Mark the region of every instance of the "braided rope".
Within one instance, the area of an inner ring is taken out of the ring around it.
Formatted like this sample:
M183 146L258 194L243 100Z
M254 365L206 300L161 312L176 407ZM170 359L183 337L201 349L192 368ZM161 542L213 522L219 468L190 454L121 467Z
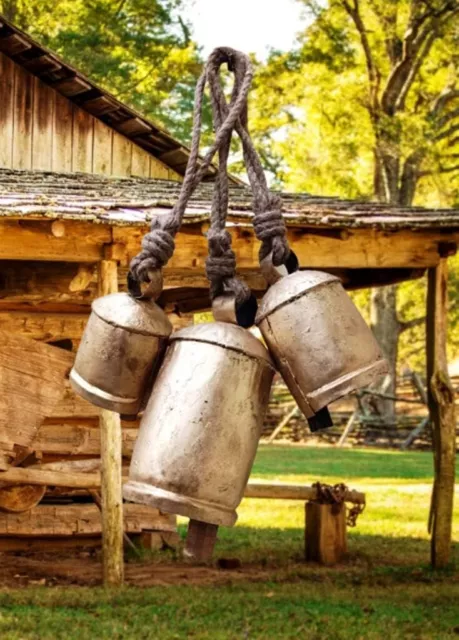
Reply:
M164 266L172 256L175 248L174 238L180 227L189 198L205 175L214 156L218 151L219 165L214 188L211 212L211 225L208 234L209 255L206 261L206 274L210 282L211 299L223 293L233 293L238 303L246 302L251 294L247 286L235 277L236 258L231 246L231 236L225 228L229 198L228 176L227 168L232 132L236 130L242 142L244 159L253 195L254 229L257 237L261 242L259 257L263 259L272 252L274 266L278 266L286 262L290 254L282 211L282 199L269 191L261 163L248 131L247 99L253 76L253 68L247 55L227 47L219 47L212 52L196 86L191 147L189 159L178 199L167 216L158 216L152 221L150 232L142 239L142 250L132 261L130 267L130 281L135 284L150 281L149 273ZM209 84L215 133L215 140L199 165L199 150L202 122L202 109L205 86ZM226 99L219 78L220 66L228 63L228 69L233 72L235 80L229 104Z
M222 289L224 281L228 289L234 292L238 300L246 299L251 294L246 286L235 279L235 257L230 248L231 239L224 230L228 198L226 167L232 130L246 102L253 76L253 72L250 62L245 68L244 76L240 78L237 91L233 91L232 100L223 117L214 110L216 136L215 140L199 165L199 148L201 136L203 99L205 87L210 73L217 75L221 65L226 62L231 66L232 54L221 48L217 48L212 52L196 86L191 147L190 154L178 199L167 216L158 216L152 221L150 231L143 238L140 252L130 263L130 274L132 283L149 282L149 272L163 267L172 256L175 247L174 238L181 225L188 201L194 191L205 175L217 151L219 151L221 164L215 185L212 212L212 224L209 239L212 256L208 266L208 273L211 280L211 290L214 295Z

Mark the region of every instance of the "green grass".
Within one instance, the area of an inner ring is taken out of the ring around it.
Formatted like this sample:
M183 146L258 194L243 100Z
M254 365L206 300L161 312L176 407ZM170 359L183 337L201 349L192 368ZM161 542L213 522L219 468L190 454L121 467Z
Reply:
M233 639L240 638L382 639L403 638L423 639L456 637L459 633L459 574L453 565L459 555L455 545L452 565L447 571L435 572L429 569L429 540L426 528L432 479L432 456L428 453L405 453L365 450L341 450L292 446L261 446L253 471L254 478L310 483L317 480L332 482L344 481L352 487L366 492L368 505L356 528L349 532L349 559L337 568L327 569L301 563L304 529L304 505L288 501L244 500L240 508L238 525L233 530L221 529L215 557L240 557L246 567L258 563L269 576L269 581L255 582L236 580L223 585L162 587L144 589L126 588L117 593L96 589L68 588L43 588L0 592L0 638L4 640L53 639L80 640L104 638L129 640L187 638ZM459 512L456 506L454 538L459 539ZM166 561L164 556L157 556L158 561Z

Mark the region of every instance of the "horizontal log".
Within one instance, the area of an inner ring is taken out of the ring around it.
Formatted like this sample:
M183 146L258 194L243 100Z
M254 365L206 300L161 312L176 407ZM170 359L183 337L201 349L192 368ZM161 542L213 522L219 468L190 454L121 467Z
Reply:
M84 504L55 505L41 504L25 513L18 514L0 513L0 536L91 536L101 533L101 520L99 508L94 503L82 503ZM157 510L148 506L126 503L124 507L124 529L126 533L140 533L145 530L168 531L175 531L175 517L167 514L162 514Z
M88 422L82 425L80 420L77 424L63 422L49 423L45 422L41 427L38 434L32 444L35 450L40 452L45 456L100 456L100 434L98 423L95 419L92 425ZM137 422L131 427L126 427L124 422L122 433L122 452L124 457L131 457L138 430Z
M0 481L16 484L26 483L39 485L43 484L63 487L89 489L96 489L100 487L100 473L66 472L43 469L13 468L0 474ZM297 485L278 483L266 483L250 481L245 490L244 497L249 498L300 500L304 501L317 499L317 490L311 486L305 485ZM360 504L365 503L365 494L349 489L345 494L345 501Z
M437 265L440 259L439 246L446 239L442 233L417 230L386 231L373 229L357 229L328 235L325 230L295 227L288 227L288 236L290 244L303 268L369 268L402 268L419 269ZM113 243L114 259L120 260L122 265L127 266L132 258L139 252L141 239L149 227L129 226L112 226L90 222L65 220L65 235L56 238L51 231L52 220L3 219L0 225L0 259L81 262L97 261L106 256L105 245ZM207 252L206 224L196 223L184 226L176 238L176 250L165 271L165 276L169 272L189 270L193 274L204 275ZM250 227L240 226L232 229L233 248L237 256L238 267L242 272L258 270L258 243ZM451 233L447 239L453 243L459 241L459 234Z
M254 481L249 481L243 497L250 498L281 499L282 500L298 500L305 501L316 500L318 496L316 489L311 486L305 485L295 485L283 483L266 483ZM365 494L354 490L347 490L344 497L345 501L357 504L365 504Z
M70 472L64 472L34 468L28 468L12 467L7 470L0 473L0 482L12 485L20 484L60 486L61 487L91 489L97 489L101 486L100 473Z
M0 259L15 260L30 260L76 262L91 262L101 260L104 256L104 245L111 243L112 238L111 227L104 225L95 225L90 223L71 221L66 221L66 234L61 237L55 237L52 232L52 221L14 220L1 221L0 228Z

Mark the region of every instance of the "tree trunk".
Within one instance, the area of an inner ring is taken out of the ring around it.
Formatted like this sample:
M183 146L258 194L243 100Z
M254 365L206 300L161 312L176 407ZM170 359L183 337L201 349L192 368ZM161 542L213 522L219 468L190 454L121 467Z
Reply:
M396 387L396 372L398 345L398 341L400 326L397 316L396 305L396 285L391 285L385 287L373 288L371 292L371 327L378 342L389 365L389 371L391 378L390 385L386 387L386 393L394 396ZM378 411L381 412L388 421L394 420L395 416L395 405L393 401L389 400L379 400L377 406Z
M397 153L386 153L391 147L383 138L377 145L374 152L375 163L374 178L375 197L379 201L402 206L411 206L417 185L419 164L422 158L422 153L413 153L405 160L399 180L401 165ZM397 285L392 285L387 287L373 288L371 294L371 325L376 338L381 347L390 367L391 381L385 392L395 396L398 347L398 342L401 330L401 324L398 318L396 305L397 295ZM390 400L379 400L376 408L389 420L395 420L395 403Z

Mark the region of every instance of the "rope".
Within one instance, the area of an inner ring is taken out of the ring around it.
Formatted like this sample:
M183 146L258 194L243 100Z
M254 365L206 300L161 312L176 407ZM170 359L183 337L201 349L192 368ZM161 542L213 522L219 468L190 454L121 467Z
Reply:
M231 247L231 235L225 228L229 199L228 172L227 168L232 134L230 130L223 139L218 152L219 166L214 188L211 212L211 222L208 234L208 241L209 255L206 261L206 274L211 284L210 289L210 295L211 299L228 292L234 294L238 305L245 302L251 297L251 291L247 285L235 277L236 257ZM241 86L248 76L252 79L253 71L249 60L245 55L228 48L221 47L217 50L219 54L209 61L207 72L211 101L214 126L217 132L221 131L231 109L238 99L243 90ZM222 108L222 103L219 99L220 84L219 73L220 66L226 62L230 71L234 69L234 56L242 56L246 61L243 77L239 83L234 83L229 107L229 111ZM247 96L245 96L243 106L246 104Z
M172 256L175 247L174 238L181 225L188 200L207 171L214 156L218 150L219 165L214 188L211 212L211 223L208 235L209 256L206 261L206 274L210 282L210 293L211 299L224 293L233 293L239 304L248 301L251 295L250 288L235 277L236 258L231 246L231 236L225 227L229 198L228 176L227 168L232 132L236 130L242 142L244 159L253 195L254 229L257 237L261 242L259 256L261 261L272 252L274 266L285 264L291 253L287 241L285 223L282 214L282 202L279 196L269 191L261 163L248 131L248 112L247 99L253 76L253 68L247 55L230 48L220 47L212 52L196 86L190 156L177 202L167 216L158 216L152 222L150 232L142 239L142 250L132 261L130 266L129 289L132 293L138 290L138 283L150 281L149 273L164 266ZM215 133L215 139L199 167L199 147L201 135L203 98L205 86L209 84ZM220 66L225 63L234 75L234 87L228 104L219 79Z
M209 71L217 71L224 61L231 63L232 53L222 49L215 49L210 56L204 70L199 79L196 87L190 155L178 199L167 216L158 216L152 221L150 232L146 234L142 240L142 251L131 261L129 290L135 292L137 283L150 281L149 272L159 269L166 264L173 254L175 246L174 238L180 227L188 201L194 191L205 175L217 150L229 143L235 123L246 103L253 76L253 71L250 64L246 65L245 72L238 85L238 91L233 91L231 105L225 112L225 116L216 127L216 138L199 166L199 147L201 135L203 98ZM217 275L228 281L230 285L235 287L237 296L248 295L243 286L234 284L235 256L232 260L229 251L230 240L219 229L219 233L212 233L210 240L213 246L213 251L220 260L220 266L216 261L210 265L209 273L214 284ZM219 209L225 205L225 193L221 194L214 196L214 205ZM224 185L223 169L219 169L217 182L215 188L217 192ZM223 159L226 153L222 149ZM212 219L218 217L212 213ZM213 284L213 290L219 287Z
M278 266L285 263L289 257L290 251L287 240L285 223L282 214L282 201L279 195L270 192L262 166L248 130L248 108L246 100L239 118L235 124L235 129L242 141L244 161L252 191L254 216L253 223L256 236L261 242L259 257L260 261L272 252L274 265ZM235 77L235 90L241 87L250 61L246 56L239 52L229 49L224 50L231 52L233 69ZM218 103L219 113L227 117L231 107L227 102L220 84L211 79L214 98Z

